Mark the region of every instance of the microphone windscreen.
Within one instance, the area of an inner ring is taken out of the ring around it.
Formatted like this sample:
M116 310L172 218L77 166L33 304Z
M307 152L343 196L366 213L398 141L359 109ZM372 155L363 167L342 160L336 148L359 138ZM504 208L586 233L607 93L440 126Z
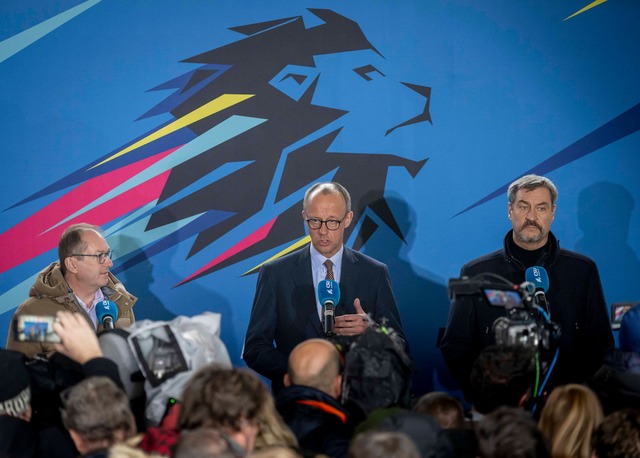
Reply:
M318 296L321 304L324 304L327 300L332 301L335 307L338 303L340 299L340 290L339 285L336 281L332 280L321 280L318 285Z
M114 302L107 299L105 299L96 304L96 313L99 323L103 323L104 319L109 315L112 319L114 324L118 317L118 310L117 306Z
M543 267L537 266L531 266L526 271L526 281L531 283L535 286L535 290L542 289L546 293L549 287L549 280L547 272Z

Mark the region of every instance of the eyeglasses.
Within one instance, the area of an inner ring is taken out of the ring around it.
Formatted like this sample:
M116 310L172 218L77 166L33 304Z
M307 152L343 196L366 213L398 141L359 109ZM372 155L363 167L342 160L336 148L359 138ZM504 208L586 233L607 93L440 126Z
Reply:
M341 222L347 217L346 213L345 216L340 220L323 220L315 218L309 218L305 220L309 228L313 230L319 230L325 223L326 228L331 231L336 231L340 226Z
M114 251L110 250L108 251L103 253L95 254L71 254L68 256L87 257L92 257L96 258L99 264L104 264L107 258L111 260L113 256L113 252Z

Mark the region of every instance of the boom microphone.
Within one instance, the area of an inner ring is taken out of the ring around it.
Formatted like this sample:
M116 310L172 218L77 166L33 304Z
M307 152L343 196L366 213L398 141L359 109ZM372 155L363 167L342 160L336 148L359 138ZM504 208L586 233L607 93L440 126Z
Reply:
M549 285L549 280L547 272L543 267L537 266L531 266L526 271L526 281L532 283L535 289L534 296L537 305L541 306L545 311L549 312L548 303L545 294L547 292Z
M321 305L322 305L323 329L325 336L329 337L334 335L335 313L335 309L340 299L340 293L339 284L333 280L321 280L318 285L318 295Z
M118 310L116 304L110 300L105 299L96 304L96 313L98 320L103 326L107 330L114 329L114 324L118 317Z

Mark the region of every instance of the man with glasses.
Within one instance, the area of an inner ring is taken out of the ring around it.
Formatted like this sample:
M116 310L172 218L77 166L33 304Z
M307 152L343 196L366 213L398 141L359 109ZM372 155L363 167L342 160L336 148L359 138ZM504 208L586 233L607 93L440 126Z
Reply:
M335 333L340 336L358 336L371 324L384 325L393 329L404 339L399 315L386 265L363 254L344 246L344 232L353 219L350 194L343 186L335 182L315 183L306 191L303 202L302 217L308 228L311 243L294 252L263 265L260 270L251 315L244 346L243 357L248 366L272 381L272 388L275 393L283 386L283 378L287 370L289 354L298 343L308 339L325 337L321 319L322 309L316 287L323 279L331 279L339 282L340 298L335 310Z
M97 321L96 304L108 299L117 305L117 327L128 327L134 320L133 307L137 298L127 292L123 284L110 272L112 252L98 227L84 223L70 225L64 232L59 240L58 251L59 261L51 264L39 273L37 278L29 293L29 298L19 306L13 316L12 327L21 316L31 315L39 317L54 317L58 311L66 310L78 313L85 317L96 331L102 330L102 324ZM49 353L55 350L53 342L17 340L11 329L7 341L7 348L20 351L31 357L39 353Z

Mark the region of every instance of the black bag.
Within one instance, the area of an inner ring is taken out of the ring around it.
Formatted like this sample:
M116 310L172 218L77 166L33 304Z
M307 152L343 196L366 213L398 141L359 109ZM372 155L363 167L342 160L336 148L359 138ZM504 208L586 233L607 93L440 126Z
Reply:
M354 404L366 415L376 408L398 407L409 408L411 398L411 381L412 365L405 348L405 342L395 332L384 327L370 326L364 333L351 341L337 338L333 341L337 347L342 350L345 358L343 375L342 404L347 405Z

